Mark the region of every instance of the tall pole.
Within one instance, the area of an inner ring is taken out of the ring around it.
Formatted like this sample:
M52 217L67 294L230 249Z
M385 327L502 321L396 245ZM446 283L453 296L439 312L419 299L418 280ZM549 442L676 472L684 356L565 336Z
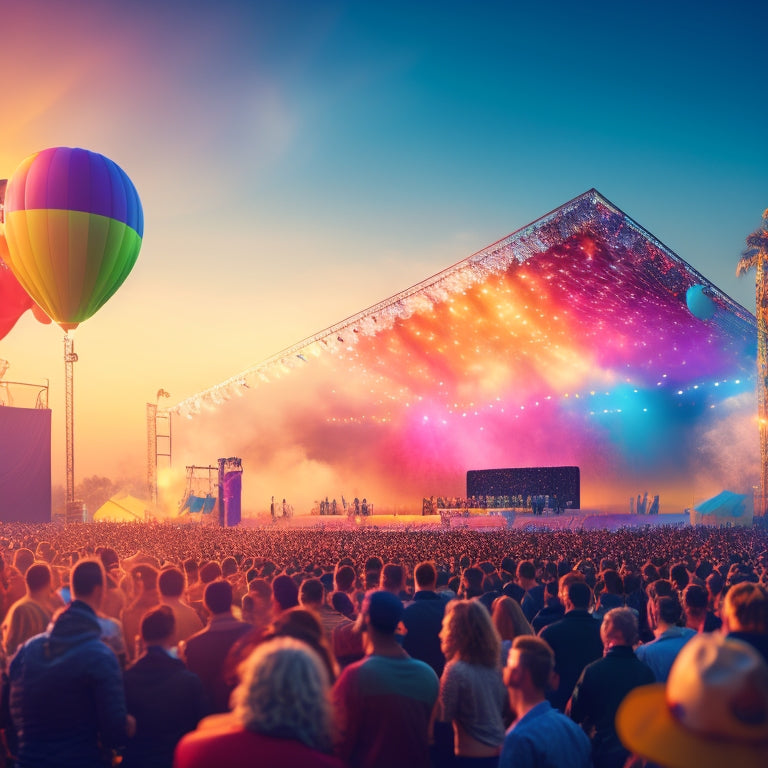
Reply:
M147 486L149 491L152 504L156 507L158 494L157 481L157 404L147 403L146 408L147 438Z
M758 415L761 467L759 493L759 509L755 510L755 516L764 516L766 512L766 503L768 491L768 336L768 252L762 249L757 253L756 276L756 307L758 346L757 367Z
M64 338L65 386L65 410L66 432L66 500L67 506L75 501L74 468L74 441L73 418L73 364L79 359L74 350L73 339L66 333Z

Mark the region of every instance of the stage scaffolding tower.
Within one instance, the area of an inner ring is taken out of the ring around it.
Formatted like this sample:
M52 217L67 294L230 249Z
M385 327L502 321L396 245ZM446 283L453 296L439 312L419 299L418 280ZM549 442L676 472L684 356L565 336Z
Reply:
M156 403L146 403L147 433L147 485L152 504L156 506L158 501L158 471L161 459L167 459L167 466L170 467L172 462L172 424L170 412L166 409L161 409L158 404L161 397L170 397L170 394L163 389L159 389L157 394Z

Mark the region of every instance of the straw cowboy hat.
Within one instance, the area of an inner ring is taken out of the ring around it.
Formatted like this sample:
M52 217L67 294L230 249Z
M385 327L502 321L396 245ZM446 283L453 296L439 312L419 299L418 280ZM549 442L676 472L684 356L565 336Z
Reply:
M619 736L627 749L668 768L766 768L768 764L768 665L753 647L739 640L725 638L718 634L701 634L694 637L683 647L673 665L667 682L639 687L629 693L617 711L616 725Z

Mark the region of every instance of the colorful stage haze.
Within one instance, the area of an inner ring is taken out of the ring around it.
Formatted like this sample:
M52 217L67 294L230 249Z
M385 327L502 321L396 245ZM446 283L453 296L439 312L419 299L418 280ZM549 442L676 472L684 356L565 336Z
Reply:
M287 498L301 515L324 496L374 499L378 511L420 511L423 496L465 494L465 474L471 469L564 465L581 468L581 508L629 511L629 498L645 492L661 497L661 512L678 512L726 488L747 494L759 477L755 379L756 319L593 189L535 222L427 280L316 335L222 383L174 405L174 466L210 461L211 456L238 454L244 462L243 513L249 515L267 511L270 497Z

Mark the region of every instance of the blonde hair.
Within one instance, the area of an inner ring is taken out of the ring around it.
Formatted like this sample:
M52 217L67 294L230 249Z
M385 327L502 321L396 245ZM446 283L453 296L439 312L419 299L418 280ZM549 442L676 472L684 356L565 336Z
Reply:
M484 605L474 600L457 600L449 601L446 607L444 625L447 634L446 645L452 658L457 656L463 661L488 667L498 667L500 663L501 640Z
M531 625L525 616L519 603L511 597L505 596L496 599L493 604L492 621L502 640L513 640L519 636L535 635L535 633Z
M241 682L232 694L233 712L246 729L273 736L298 741L313 749L329 751L333 740L333 722L329 678L325 666L317 654L304 643L293 638L282 637L260 644L240 666Z

